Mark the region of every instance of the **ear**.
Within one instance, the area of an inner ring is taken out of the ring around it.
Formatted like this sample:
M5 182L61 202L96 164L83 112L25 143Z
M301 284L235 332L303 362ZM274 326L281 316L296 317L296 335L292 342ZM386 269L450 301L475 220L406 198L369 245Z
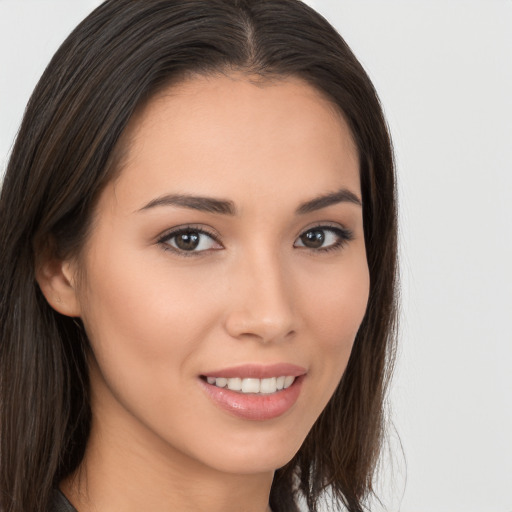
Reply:
M76 288L75 271L74 266L69 260L60 260L52 258L38 263L36 270L36 279L42 292L50 306L58 312L64 315L72 317L79 317L81 312Z

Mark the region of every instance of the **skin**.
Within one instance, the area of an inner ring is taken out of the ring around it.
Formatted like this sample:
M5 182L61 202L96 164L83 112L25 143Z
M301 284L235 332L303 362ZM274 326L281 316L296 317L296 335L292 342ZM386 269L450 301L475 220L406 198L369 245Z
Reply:
M348 126L339 113L322 95L297 78L258 83L241 74L195 77L156 96L132 120L124 136L130 147L118 177L104 188L97 205L92 231L79 259L46 262L37 278L49 302L61 313L82 318L91 343L90 369L93 419L91 435L82 466L60 486L80 512L153 511L265 512L273 473L293 457L340 381L366 308L369 280L363 233L362 206L345 200L301 215L295 210L303 202L344 189L361 198L357 152ZM199 376L212 370L250 363L268 364L288 362L307 369L298 400L285 414L271 420L257 421L238 418L215 405L199 385ZM188 194L232 201L237 211L233 216L170 205L144 206L166 194ZM190 254L171 249L177 239L162 240L162 236L177 226L191 226L209 231L215 239L202 235L200 250ZM325 225L350 231L352 239L342 240L334 231L324 230L329 251L305 247L300 236L312 228Z

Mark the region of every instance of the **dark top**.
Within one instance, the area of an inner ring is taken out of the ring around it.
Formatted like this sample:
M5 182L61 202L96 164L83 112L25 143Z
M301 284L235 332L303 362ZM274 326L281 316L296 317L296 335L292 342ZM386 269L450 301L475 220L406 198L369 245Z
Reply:
M71 504L68 500L60 490L56 489L53 493L50 507L49 512L78 512Z
M68 500L60 490L56 489L53 493L50 507L49 512L78 512L71 504Z

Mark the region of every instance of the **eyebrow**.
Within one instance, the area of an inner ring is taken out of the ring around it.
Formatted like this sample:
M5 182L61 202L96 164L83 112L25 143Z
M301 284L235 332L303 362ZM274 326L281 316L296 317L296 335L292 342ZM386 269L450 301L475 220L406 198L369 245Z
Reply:
M301 204L296 211L297 214L305 214L322 209L335 204L347 202L360 206L362 206L361 200L351 191L343 188L335 192L320 196Z
M212 198L208 197L195 196L179 194L169 194L157 198L151 201L138 211L142 211L161 206L176 206L212 213L228 215L236 215L236 207L232 201Z
M167 194L154 199L137 211L143 211L161 206L176 206L206 212L234 216L237 212L235 205L232 201L208 197L187 195L183 194ZM347 202L362 206L361 200L352 192L347 189L340 189L338 191L319 196L303 203L296 209L296 214L301 215L316 211L338 203Z

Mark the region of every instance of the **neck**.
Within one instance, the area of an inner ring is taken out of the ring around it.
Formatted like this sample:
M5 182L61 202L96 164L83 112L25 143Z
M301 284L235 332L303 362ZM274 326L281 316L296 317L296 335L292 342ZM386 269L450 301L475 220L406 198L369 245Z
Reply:
M272 472L239 474L225 473L206 466L170 446L161 439L149 438L140 427L139 432L114 424L104 425L93 420L91 432L83 462L76 472L61 483L61 489L79 512L112 512L120 510L127 512L137 512L141 510L151 510L155 512L169 512L179 510L183 512L237 512L243 508L244 512L269 512L268 499L273 476Z

